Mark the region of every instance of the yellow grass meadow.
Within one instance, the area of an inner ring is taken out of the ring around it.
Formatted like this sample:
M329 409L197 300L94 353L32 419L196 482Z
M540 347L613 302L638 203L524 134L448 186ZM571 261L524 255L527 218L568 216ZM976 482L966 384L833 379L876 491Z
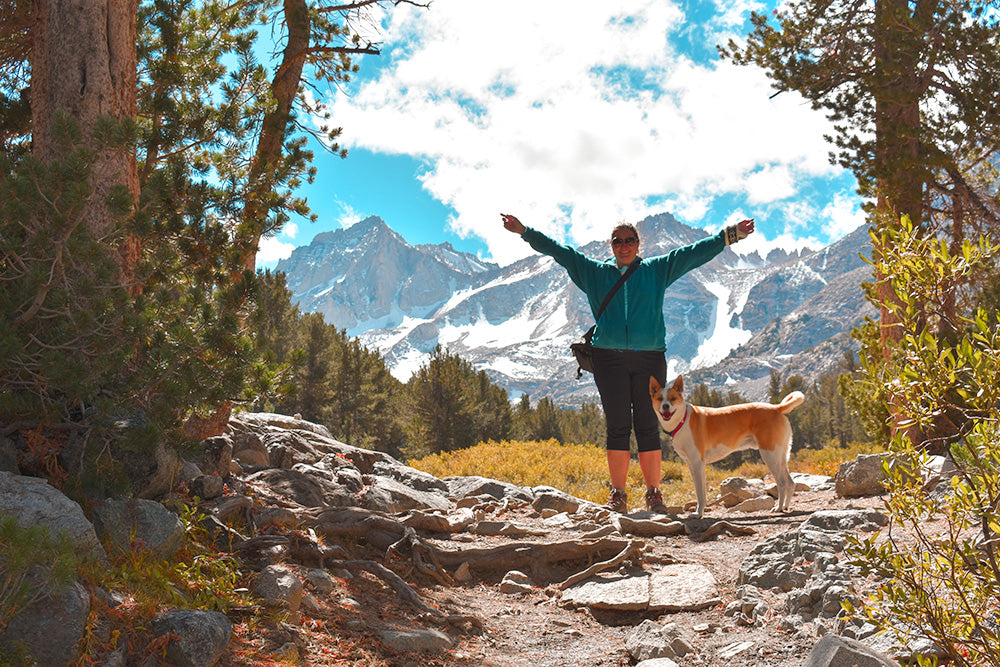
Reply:
M580 498L600 503L606 502L608 493L606 456L603 447L590 444L579 445L564 443L552 439L547 441L487 441L466 449L435 454L407 462L413 467L439 477L476 475L522 486L549 485ZM869 443L851 443L846 447L833 445L817 450L799 450L790 459L790 471L833 476L841 463L878 450ZM694 489L685 465L678 460L664 460L661 488L667 505L680 505L694 499ZM720 482L729 477L767 478L767 467L759 459L730 470L712 464L707 467L708 496L717 495ZM628 477L628 492L631 499L643 498L644 486L637 461L633 460Z

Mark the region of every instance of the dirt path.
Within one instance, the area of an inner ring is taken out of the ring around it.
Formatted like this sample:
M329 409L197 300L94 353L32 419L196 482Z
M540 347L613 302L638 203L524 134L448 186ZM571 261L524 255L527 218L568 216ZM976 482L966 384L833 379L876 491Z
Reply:
M879 498L848 500L835 498L833 491L796 493L792 513L731 514L719 508L709 510L705 519L723 520L755 530L754 535L734 536L726 532L707 542L696 542L686 535L647 539L647 567L652 568L659 562L699 563L707 567L716 578L723 602L703 611L662 614L617 613L568 608L560 604L559 593L553 585L519 594L502 593L498 581L477 582L455 587L437 586L418 590L422 598L449 614L469 614L483 620L483 630L461 636L451 650L430 654L398 653L372 645L368 657L356 662L325 662L310 652L311 664L363 664L413 667L432 665L499 667L540 667L625 666L634 664L625 647L625 637L631 629L645 618L678 625L696 649L678 664L753 667L794 667L802 664L818 639L813 630L784 631L779 628L784 593L762 592L771 610L751 626L739 624L723 613L727 603L734 600L739 566L756 544L797 526L813 512L826 509L880 508ZM353 616L344 618L337 628L353 642L374 641L382 627L428 626L424 619L416 619L388 598L373 599L358 588L363 582L355 581ZM531 539L571 539L573 532L552 531L530 507L522 507L495 518L551 532ZM484 544L497 544L499 538L475 537Z

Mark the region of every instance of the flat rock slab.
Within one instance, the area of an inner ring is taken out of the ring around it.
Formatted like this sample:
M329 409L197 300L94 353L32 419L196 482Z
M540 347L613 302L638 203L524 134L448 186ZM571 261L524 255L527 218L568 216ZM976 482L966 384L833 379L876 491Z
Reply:
M635 611L648 609L650 594L650 576L647 572L635 576L627 575L598 575L565 590L562 597L563 602L570 605L625 611Z
M641 611L645 610L673 612L699 610L718 604L720 599L716 580L708 569L699 564L671 564L650 572L642 572L635 575L599 575L567 589L563 594L563 602L568 605L620 611Z
M696 611L714 606L721 602L717 584L713 574L705 567L700 564L671 564L652 573L650 584L650 594L649 609L655 611L673 612L688 611Z

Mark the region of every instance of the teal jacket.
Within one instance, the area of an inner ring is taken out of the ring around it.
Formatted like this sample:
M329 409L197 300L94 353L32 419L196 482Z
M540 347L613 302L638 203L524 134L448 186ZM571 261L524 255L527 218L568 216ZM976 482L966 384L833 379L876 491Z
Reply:
M640 265L614 296L597 323L592 341L593 347L615 349L665 351L665 328L663 316L663 303L666 288L686 273L704 264L719 254L726 247L724 230L718 234L673 250L665 255L642 259ZM621 275L614 258L602 262L590 258L571 247L558 243L537 230L527 228L522 237L534 250L549 256L566 269L571 280L586 294L592 313L596 315L606 295Z

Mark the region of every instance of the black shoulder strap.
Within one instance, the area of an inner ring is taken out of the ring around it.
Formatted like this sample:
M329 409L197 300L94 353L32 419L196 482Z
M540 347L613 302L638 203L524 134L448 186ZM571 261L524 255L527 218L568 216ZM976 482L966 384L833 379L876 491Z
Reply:
M595 317L595 321L599 320L601 315L604 311L614 295L635 270L641 261L641 257L636 257L614 285L609 291L603 301Z

